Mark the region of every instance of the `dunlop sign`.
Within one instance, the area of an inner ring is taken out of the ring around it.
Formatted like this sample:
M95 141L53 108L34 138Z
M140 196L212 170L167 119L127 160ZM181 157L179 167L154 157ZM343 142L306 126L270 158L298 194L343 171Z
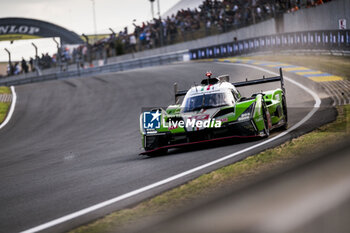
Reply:
M47 22L34 19L20 18L14 18L0 18L0 41L10 41L28 39L47 38L58 37L61 39L61 43L66 44L83 44L84 42L80 37L80 36L73 32L57 25Z
M32 35L40 32L40 28L38 27L22 25L4 25L0 26L0 35L7 34L27 34Z

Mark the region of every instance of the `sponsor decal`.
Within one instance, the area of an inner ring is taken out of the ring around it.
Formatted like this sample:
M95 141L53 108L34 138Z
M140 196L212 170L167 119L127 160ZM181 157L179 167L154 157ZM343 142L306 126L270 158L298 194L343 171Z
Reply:
M339 29L344 30L342 29L347 29L346 24L346 19L339 19L338 23L339 21Z
M251 114L249 111L248 113L244 113L240 115L240 117L236 120L241 121L245 121L250 119Z
M40 32L40 28L38 27L23 25L3 25L1 26L0 27L0 35L9 34L27 34L31 35L36 34Z
M226 117L227 118L223 118L216 120L219 121L224 122L228 122L228 118Z
M147 111L143 112L142 125L144 129L147 133L157 133L156 129L165 128L169 130L173 130L179 128L191 128L199 130L203 128L220 128L223 122L229 120L226 118L217 120L213 118L210 118L210 114L203 114L192 116L187 115L185 119L180 119L182 120L176 119L172 120L171 117L167 120L162 116L161 109L156 111Z
M178 128L180 126L177 124L171 124L170 126L169 124L168 130L173 130Z
M186 121L182 120L177 121L173 121L165 122L164 118L163 121L163 126L168 128L169 129L174 129L179 127L184 128L182 127L191 128L198 128L196 129L203 128L220 128L222 123L220 120L213 119L209 118L203 119L197 119L194 117L190 117L192 118L187 118Z
M143 115L143 125L144 129L159 129L161 126L161 114L158 109L156 112L144 112Z
M199 115L188 117L188 118L192 120L193 119L201 121L206 120L210 119L209 118L209 115L207 114L203 115Z

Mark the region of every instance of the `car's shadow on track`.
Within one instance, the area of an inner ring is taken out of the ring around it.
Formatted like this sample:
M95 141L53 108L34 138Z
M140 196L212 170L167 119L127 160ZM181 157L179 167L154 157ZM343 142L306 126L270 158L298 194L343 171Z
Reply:
M141 155L141 157L139 158L146 159L150 159L159 157L172 156L179 154L192 152L197 151L212 149L221 147L225 147L239 144L250 143L264 140L264 138L259 137L255 137L253 138L235 138L227 139L216 141L199 143L194 145L187 145L177 148L173 148L168 150L168 152L150 154L146 155Z

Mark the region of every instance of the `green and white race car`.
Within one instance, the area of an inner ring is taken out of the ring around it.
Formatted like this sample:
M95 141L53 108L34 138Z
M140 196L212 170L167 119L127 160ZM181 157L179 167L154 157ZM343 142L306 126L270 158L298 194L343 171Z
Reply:
M140 115L140 130L142 137L142 145L145 150L142 154L152 155L166 153L169 148L179 147L187 145L232 138L245 137L268 137L270 130L277 128L282 128L286 129L288 124L287 109L282 70L280 68L280 76L259 79L234 83L230 83L228 74L213 78L210 72L206 73L206 78L202 80L201 85L196 85L188 90L182 91L177 91L177 84L174 84L175 94L175 104L169 106L165 110L161 108L155 109L145 112ZM250 97L242 97L240 93L236 88L251 85L267 83L278 81L281 83L281 88L262 92L255 93ZM184 96L182 104L178 104L180 96Z

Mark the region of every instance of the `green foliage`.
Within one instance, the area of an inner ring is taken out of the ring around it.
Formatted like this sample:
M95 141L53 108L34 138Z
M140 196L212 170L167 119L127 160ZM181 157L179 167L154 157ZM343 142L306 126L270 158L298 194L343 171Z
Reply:
M4 86L0 86L0 94L11 94L11 89L8 87Z
M1 124L4 120L6 116L10 106L10 103L4 103L0 102L0 122ZM3 94L11 94L11 91L9 87L1 86L0 87L0 95Z

